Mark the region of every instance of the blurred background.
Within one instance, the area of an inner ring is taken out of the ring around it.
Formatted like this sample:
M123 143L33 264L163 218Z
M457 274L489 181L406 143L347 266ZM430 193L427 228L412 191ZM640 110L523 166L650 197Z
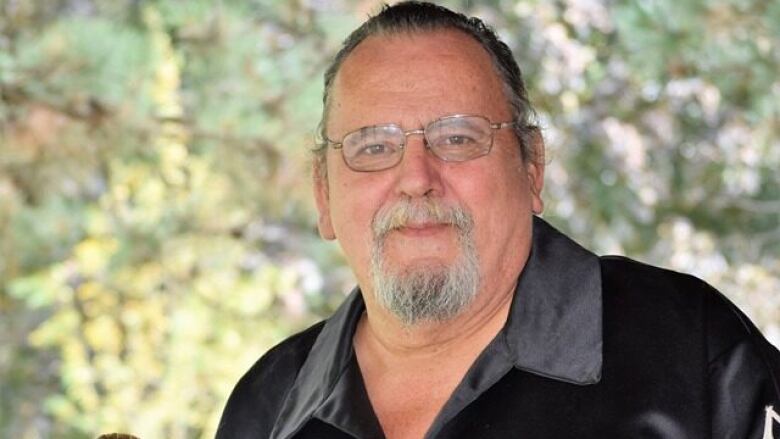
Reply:
M321 108L321 73L345 36L379 6L377 1L329 0L179 1L173 0L0 0L0 438L91 438L107 432L128 432L144 438L212 438L226 399L236 381L261 354L280 339L330 314L354 283L336 244L322 242L316 234L307 160ZM724 292L753 318L775 345L780 339L780 2L763 0L529 1L441 1L490 22L516 53L543 126L548 148L545 218L598 253L614 253L698 275Z

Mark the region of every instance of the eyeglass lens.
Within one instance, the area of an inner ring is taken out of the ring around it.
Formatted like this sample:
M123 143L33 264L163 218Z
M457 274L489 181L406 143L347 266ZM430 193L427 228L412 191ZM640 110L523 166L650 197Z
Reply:
M435 155L443 160L456 162L469 160L487 154L491 148L493 131L489 120L479 116L453 116L439 119L429 124L423 132L428 146ZM401 159L407 134L398 125L378 125L360 129L345 135L342 144L344 159L350 168L361 171L371 171L385 169L396 165Z

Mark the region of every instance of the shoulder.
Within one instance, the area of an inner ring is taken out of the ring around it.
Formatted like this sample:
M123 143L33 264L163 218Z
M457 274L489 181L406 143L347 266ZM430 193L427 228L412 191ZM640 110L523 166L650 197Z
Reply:
M762 344L766 342L763 337L750 320L742 311L720 292L704 281L694 276L645 264L621 256L606 256L600 258L605 302L615 302L623 308L639 307L645 313L654 312L665 325L678 323L690 330L702 334L707 341L706 348L710 361L738 344L747 341Z
M663 344L659 348L666 349L672 340L678 345L682 343L689 344L685 348L688 353L692 347L698 350L705 348L701 342L707 331L707 302L717 302L715 290L703 281L693 276L641 263L624 257L614 256L600 257L605 326L614 328L620 332L617 337L638 340L646 339L648 343Z
M301 332L286 339L265 353L240 379L231 393L221 418L216 438L267 437L272 429L281 406L285 399L325 322L322 321Z
M680 346L679 356L694 353L705 361L704 367L712 376L722 373L735 375L737 369L748 371L755 377L763 376L765 389L776 398L780 393L778 383L780 375L780 352L768 342L747 316L723 294L697 277L637 262L624 257L608 256L600 258L606 326L626 329L626 336L635 340L643 338L659 345L668 351L674 346Z
M715 290L702 280L694 276L654 266L636 261L626 257L618 256L601 256L600 260L602 279L606 289L613 289L617 294L631 295L632 293L651 294L675 300L679 303L693 306L706 296Z

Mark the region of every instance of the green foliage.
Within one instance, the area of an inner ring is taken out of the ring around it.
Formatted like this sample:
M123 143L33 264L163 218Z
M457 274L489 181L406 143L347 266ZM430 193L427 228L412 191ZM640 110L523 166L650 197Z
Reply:
M0 389L0 437L90 437L119 430L145 437L211 437L231 386L262 352L285 336L330 313L353 282L336 247L317 238L308 182L307 154L320 113L322 71L344 37L369 11L366 2L274 1L102 1L0 2ZM446 2L450 6L485 17L517 52L548 144L546 216L589 247L697 273L731 295L778 342L780 307L775 297L780 285L780 81L780 4L761 0L608 2L567 0L559 2Z

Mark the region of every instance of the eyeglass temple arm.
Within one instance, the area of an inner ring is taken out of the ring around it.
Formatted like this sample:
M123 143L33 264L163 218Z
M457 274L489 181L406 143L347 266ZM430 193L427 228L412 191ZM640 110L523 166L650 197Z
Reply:
M328 145L332 146L333 149L341 149L343 146L343 142L337 142L330 140L332 139L325 138L325 147L329 146Z
M516 125L516 121L508 121L510 122L492 123L490 125L492 129L500 129L511 126Z

